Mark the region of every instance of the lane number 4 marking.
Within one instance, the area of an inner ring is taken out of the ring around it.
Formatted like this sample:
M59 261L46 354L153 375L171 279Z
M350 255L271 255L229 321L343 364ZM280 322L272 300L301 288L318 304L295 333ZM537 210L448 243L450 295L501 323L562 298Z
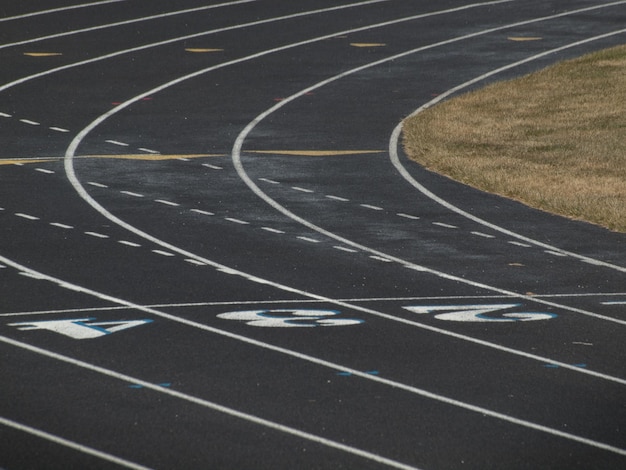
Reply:
M500 313L495 317L494 313L519 307L522 304L493 304L491 305L449 305L427 306L408 306L403 308L417 314L428 314L435 313L434 318L446 321L469 322L518 322L527 321L548 320L556 317L556 314L540 312L518 312Z
M104 336L130 328L152 322L151 319L94 322L95 318L80 318L78 319L54 320L30 322L11 323L9 326L16 326L20 330L46 330L58 333L76 339L91 339Z
M271 310L254 310L230 312L219 314L216 316L222 319L243 321L250 326L261 327L310 327L345 326L363 323L363 320L357 319L347 319L331 318L341 313L333 310L297 309L273 309Z

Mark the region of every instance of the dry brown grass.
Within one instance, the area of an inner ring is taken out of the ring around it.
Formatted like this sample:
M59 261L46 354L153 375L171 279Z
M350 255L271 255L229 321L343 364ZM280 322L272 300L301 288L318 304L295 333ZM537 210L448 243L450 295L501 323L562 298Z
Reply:
M408 156L428 168L480 189L518 200L537 208L569 217L588 221L617 231L626 232L626 46L620 46L562 63L516 80L501 82L450 100L427 110L407 120L404 125L404 143Z

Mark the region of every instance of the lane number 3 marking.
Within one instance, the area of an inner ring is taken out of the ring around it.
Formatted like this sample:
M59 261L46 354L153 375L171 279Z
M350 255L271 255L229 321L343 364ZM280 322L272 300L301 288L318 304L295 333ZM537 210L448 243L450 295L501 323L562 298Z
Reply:
M452 305L430 306L408 306L403 308L417 314L427 314L436 313L433 318L446 321L469 322L518 322L527 321L548 320L556 317L556 314L540 312L519 312L499 313L503 310L507 310L519 307L521 304L494 304L490 305ZM494 315L495 311L500 314Z
M345 326L363 323L365 321L358 319L349 319L331 318L341 313L333 310L297 309L273 309L271 310L254 310L230 312L219 314L216 316L222 319L244 321L250 326L261 327L310 327Z

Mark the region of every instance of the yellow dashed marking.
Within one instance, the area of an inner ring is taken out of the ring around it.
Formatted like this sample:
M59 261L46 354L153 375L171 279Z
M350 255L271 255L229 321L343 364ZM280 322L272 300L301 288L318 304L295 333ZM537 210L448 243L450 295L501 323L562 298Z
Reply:
M383 47L387 45L384 43L350 43L351 46L356 47L362 48L377 47Z
M61 56L62 54L63 53L53 52L25 52L24 55L32 57L44 57L57 56Z
M193 53L201 53L220 52L224 50L225 49L215 48L185 48L185 51Z
M542 40L542 37L508 37L507 39L511 41L523 42L524 41L535 41Z
M270 154L301 156L330 156L353 155L383 153L385 150L252 150L245 153Z

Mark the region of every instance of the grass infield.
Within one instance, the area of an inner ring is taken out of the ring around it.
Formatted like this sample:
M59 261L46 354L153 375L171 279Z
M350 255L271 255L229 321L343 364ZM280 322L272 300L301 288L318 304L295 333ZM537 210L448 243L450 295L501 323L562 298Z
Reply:
M406 120L403 128L404 146L409 157L427 168L479 189L517 200L536 208L571 218L587 221L620 232L626 232L626 46L619 46L560 63L535 73L514 80L501 82L455 98L426 110Z

